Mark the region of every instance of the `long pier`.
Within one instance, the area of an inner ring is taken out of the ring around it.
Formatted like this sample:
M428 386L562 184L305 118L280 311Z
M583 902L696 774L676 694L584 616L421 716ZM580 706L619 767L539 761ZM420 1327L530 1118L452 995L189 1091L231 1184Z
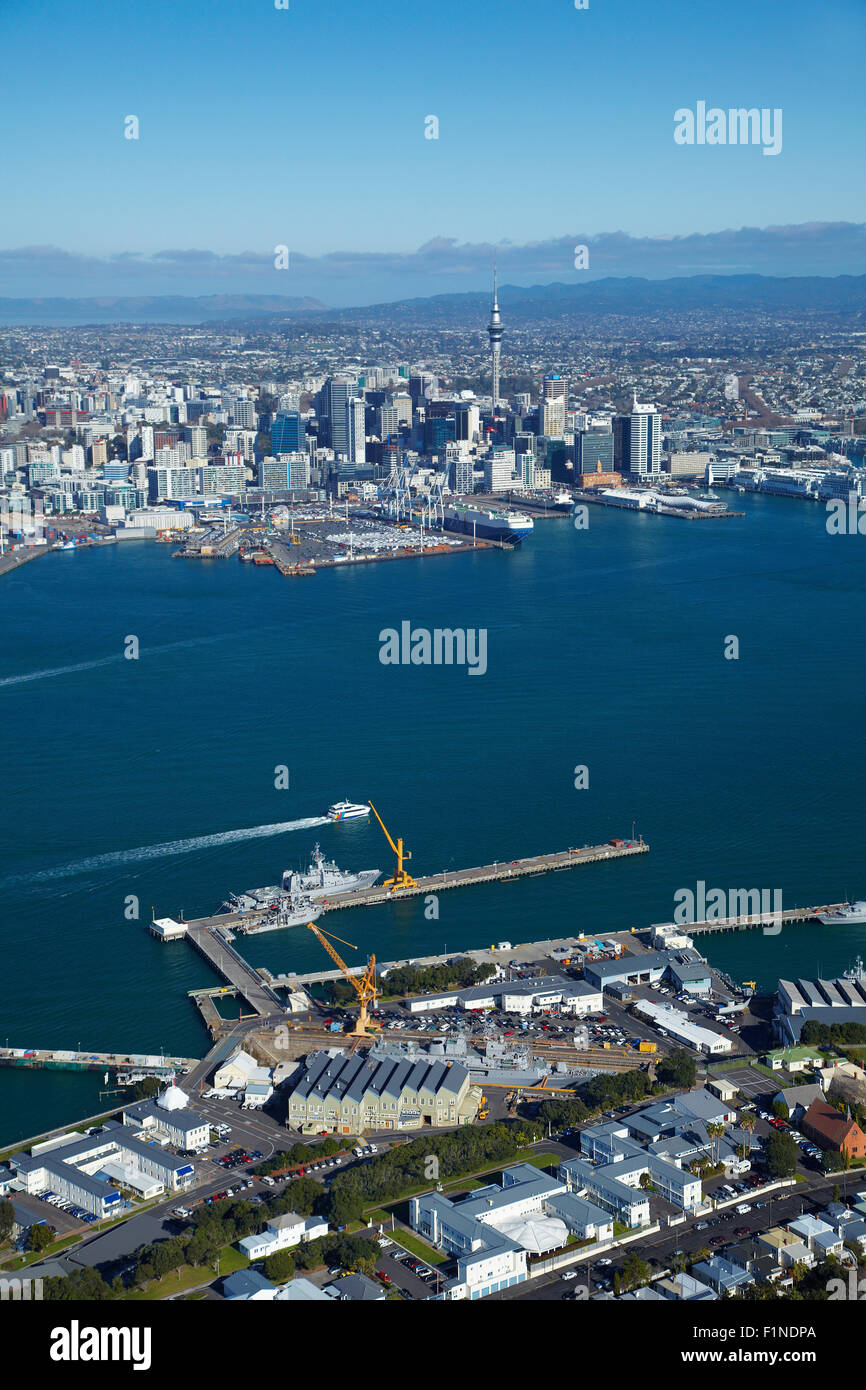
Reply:
M799 908L785 909L780 911L751 914L745 914L713 920L704 920L684 926L683 930L690 935L717 932L740 931L759 928L772 930L779 929L784 925L817 920L818 915L837 911L846 904L840 903Z
M508 861L496 861L491 864L460 870L445 871L419 878L412 887L395 889L378 886L329 896L324 903L326 913L348 907L373 905L475 884L509 880L577 867L582 864L646 853L650 847L641 840L561 851Z
M76 1050L25 1049L5 1046L0 1048L0 1066L81 1071L143 1071L162 1074L175 1073L185 1067L194 1065L196 1059L150 1054L88 1052Z
M471 885L514 880L518 878L572 869L581 865L648 853L649 845L640 839L575 848L508 861L495 861L489 864L460 870L445 870L433 875L422 876L410 887L393 889L380 885L333 894L323 900L324 912L331 912L354 907L373 906ZM264 920L260 909L223 914L190 921L188 929L204 927L234 930L255 934L255 926Z

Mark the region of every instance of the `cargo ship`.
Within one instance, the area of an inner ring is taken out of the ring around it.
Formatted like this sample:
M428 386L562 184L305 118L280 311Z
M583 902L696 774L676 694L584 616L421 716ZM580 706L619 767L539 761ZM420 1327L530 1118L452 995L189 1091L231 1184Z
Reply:
M511 510L506 511L455 504L444 507L442 528L482 540L492 540L514 545L520 544L525 536L534 529L533 517Z

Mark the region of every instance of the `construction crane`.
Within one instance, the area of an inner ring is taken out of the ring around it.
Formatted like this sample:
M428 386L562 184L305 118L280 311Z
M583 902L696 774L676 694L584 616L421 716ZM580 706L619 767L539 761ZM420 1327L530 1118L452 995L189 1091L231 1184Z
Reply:
M384 881L383 886L392 892L399 888L415 888L419 886L403 866L405 860L411 859L411 852L404 851L402 838L398 838L396 844L392 838L372 802L368 802L387 839L390 846L396 856L396 867L393 877Z
M369 1017L369 1008L381 992L376 988L375 954L369 957L366 970L361 976L354 975L331 943L331 939L354 949L358 949L353 944L323 931L312 923L308 923L308 929L312 931L354 989L359 998L360 1006L359 1016L351 1035L357 1037L362 1037L374 1031L377 1026Z

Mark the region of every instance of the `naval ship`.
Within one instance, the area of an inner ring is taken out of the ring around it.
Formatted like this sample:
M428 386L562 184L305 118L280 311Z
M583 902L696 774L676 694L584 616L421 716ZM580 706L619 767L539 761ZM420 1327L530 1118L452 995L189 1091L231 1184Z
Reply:
M230 896L222 906L224 911L235 913L260 910L275 917L274 929L299 925L315 920L323 911L322 900L331 895L370 887L380 878L381 870L368 870L355 873L341 870L334 862L325 859L317 842L314 848L311 862L306 872L287 870L283 873L281 884L252 889L240 894ZM263 928L246 928L246 930L258 930Z

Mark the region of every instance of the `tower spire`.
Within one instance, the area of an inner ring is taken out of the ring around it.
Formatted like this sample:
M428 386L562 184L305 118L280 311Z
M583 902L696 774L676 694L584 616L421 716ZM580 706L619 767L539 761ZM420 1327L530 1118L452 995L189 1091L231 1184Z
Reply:
M503 328L498 303L498 276L496 259L494 256L493 291L493 300L490 321L487 329L492 353L493 375L492 395L493 409L495 413L499 397L500 361L500 347L503 334Z

